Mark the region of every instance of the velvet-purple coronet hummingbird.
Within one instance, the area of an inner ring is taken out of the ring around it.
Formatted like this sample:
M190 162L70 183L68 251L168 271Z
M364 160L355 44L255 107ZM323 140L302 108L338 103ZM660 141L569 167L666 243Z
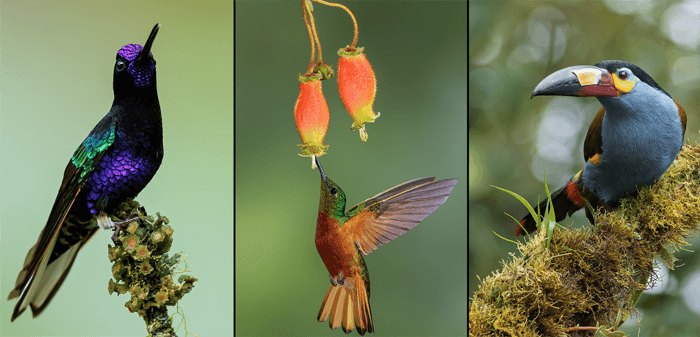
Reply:
M45 227L42 231L36 244L29 250L15 286L8 299L19 297L11 318L13 322L29 305L35 318L46 308L66 278L80 249L101 228L108 229L118 227L121 223L112 221L110 216L121 202L128 198L135 198L151 180L160 166L163 158L162 125L161 113L156 86L156 63L150 50L161 24L155 24L144 46L132 44L124 45L117 53L113 76L114 101L109 111L92 130L71 157L65 169L63 179Z

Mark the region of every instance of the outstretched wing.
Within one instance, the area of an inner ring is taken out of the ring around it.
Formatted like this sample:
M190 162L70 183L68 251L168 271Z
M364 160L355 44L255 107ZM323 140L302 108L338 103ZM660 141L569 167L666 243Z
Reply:
M364 201L353 207L345 214L349 219L340 229L341 233L344 232L352 237L362 253L366 255L375 250L380 246L391 241L416 226L445 202L458 180L452 179L434 181L435 177L417 179L401 184Z
M94 234L95 229L76 234L76 228L69 229L64 227L64 222L77 196L91 174L99 164L104 155L114 142L116 134L115 128L109 113L92 131L74 153L64 172L63 180L46 225L42 231L37 242L28 252L23 268L19 273L15 287L9 295L8 300L20 296L19 300L14 309L11 321L15 319L31 304L34 318L46 307L62 283L71 267L79 248Z

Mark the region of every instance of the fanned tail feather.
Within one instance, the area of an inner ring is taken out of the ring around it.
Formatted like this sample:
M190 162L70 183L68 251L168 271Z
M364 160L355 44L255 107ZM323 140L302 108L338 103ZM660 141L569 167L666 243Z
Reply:
M351 288L344 285L330 286L324 299L318 315L318 321L323 322L330 318L329 325L332 330L341 327L346 334L351 333L356 327L359 334L363 335L367 332L374 332L368 295L363 281L358 277L356 280L355 287Z

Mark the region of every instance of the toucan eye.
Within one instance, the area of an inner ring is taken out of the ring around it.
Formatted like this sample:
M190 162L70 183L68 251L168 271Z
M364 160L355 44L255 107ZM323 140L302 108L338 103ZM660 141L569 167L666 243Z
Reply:
M629 76L629 73L625 70L620 70L618 73L618 77L622 80L626 80Z
M329 191L330 191L331 194L335 196L337 193L337 189L335 187L331 187Z

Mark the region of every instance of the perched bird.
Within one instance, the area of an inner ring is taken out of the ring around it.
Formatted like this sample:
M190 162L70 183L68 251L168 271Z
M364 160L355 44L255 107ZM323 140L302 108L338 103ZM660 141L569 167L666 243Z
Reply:
M357 204L345 212L346 197L341 188L327 177L317 158L316 160L321 176L320 200L315 240L317 250L329 273L331 284L324 299L318 315L318 321L322 322L330 318L329 324L332 330L341 326L344 332L349 333L356 327L360 335L374 331L373 323L369 301L370 291L369 274L362 254L367 255L382 245L391 241L416 226L445 202L458 180L454 179L434 181L434 177L419 178L399 185Z
M644 71L636 65L622 61L604 61L592 66L572 66L550 74L537 85L531 97L540 95L595 96L603 106L596 115L586 135L583 152L586 163L584 169L576 174L566 185L551 194L557 222L584 207L588 218L593 223L593 216L585 204L584 198L596 209L612 210L619 206L621 198L636 194L638 187L653 184L673 162L682 146L686 125L686 114L684 109ZM536 223L530 213L521 220L515 232L516 237L537 231ZM540 214L544 214L548 200L544 199L538 206Z
M121 224L112 221L109 216L123 200L135 197L149 182L155 174L163 160L162 125L161 114L156 87L156 63L150 51L160 25L156 24L149 36L145 45L130 44L122 47L117 54L113 78L114 101L110 110L94 128L73 154L65 170L63 179L46 225L42 231L36 244L29 250L15 287L11 292L8 299L19 298L12 315L12 322L30 305L34 318L45 309L65 279L79 250L96 232L98 228L113 228Z

